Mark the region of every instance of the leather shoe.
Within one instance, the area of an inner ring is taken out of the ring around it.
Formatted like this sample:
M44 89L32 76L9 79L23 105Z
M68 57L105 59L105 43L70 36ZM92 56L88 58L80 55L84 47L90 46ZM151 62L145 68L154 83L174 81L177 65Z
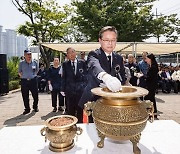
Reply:
M23 113L23 115L25 115L31 112L29 111L31 110L25 110Z
M57 110L56 106L55 108L54 106L53 112L56 112Z
M161 91L164 93L169 93L165 90Z
M40 109L36 108L32 111L37 112L39 112L39 110Z
M63 107L61 105L59 108L58 106L58 111L64 111Z

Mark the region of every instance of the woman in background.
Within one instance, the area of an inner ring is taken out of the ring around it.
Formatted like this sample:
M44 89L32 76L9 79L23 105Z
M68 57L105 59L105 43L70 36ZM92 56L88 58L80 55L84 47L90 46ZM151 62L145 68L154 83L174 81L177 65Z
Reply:
M148 95L146 95L144 99L147 100L151 100L149 101L153 102L154 110L154 118L157 119L157 109L155 97L155 93L157 88L158 80L158 65L156 61L155 56L152 54L148 54L146 60L145 60L149 65L149 70L148 68L146 83L147 81L147 88L145 88L149 91Z
M53 112L56 112L57 110L57 96L58 98L59 103L58 110L60 111L64 111L64 107L63 109L64 103L64 98L61 94L60 92L61 80L60 69L59 62L59 58L57 58L55 57L53 62L53 66L49 69L49 76L48 83L50 92L51 90L51 94L52 102Z

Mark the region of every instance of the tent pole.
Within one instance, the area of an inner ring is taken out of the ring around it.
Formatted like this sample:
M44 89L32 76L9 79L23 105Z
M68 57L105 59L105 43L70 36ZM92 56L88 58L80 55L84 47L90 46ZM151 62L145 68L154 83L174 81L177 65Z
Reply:
M38 69L39 67L39 58L41 45L39 42L39 44L38 47L39 45L38 52Z
M134 44L133 42L132 49L132 53L134 56Z
M137 43L135 43L135 48L134 53L135 51L134 55L135 53L135 59L137 56Z
M179 64L179 53L177 53L177 67Z
M137 43L134 42L132 46L132 53L135 58L136 58L137 54L136 56L137 52Z
M60 52L60 64L61 66L62 58L62 52Z

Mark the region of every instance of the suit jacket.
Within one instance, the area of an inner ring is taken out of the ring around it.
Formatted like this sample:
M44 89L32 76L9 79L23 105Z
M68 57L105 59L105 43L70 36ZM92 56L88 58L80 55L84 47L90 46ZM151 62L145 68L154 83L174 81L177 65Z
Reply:
M43 79L47 80L47 70L44 69L43 72L40 68L37 74L39 83L42 79Z
M88 83L79 102L79 106L82 108L84 108L84 104L88 102L89 101L93 101L97 100L98 97L93 95L91 92L91 89L99 86L99 84L103 81L100 81L97 77L100 72L106 72L111 75L118 78L121 82L123 84L125 84L125 71L123 63L123 60L121 56L113 52L112 55L112 65L111 70L110 72L109 66L106 55L102 49L103 48L100 48L98 49L89 53L87 61L88 65Z
M87 67L84 61L80 60L77 60L77 64L76 75L74 72L73 68L71 64L71 61L65 61L62 65L62 74L61 91L65 92L66 95L71 95L82 94L82 93L84 89L87 84L87 76L86 78L87 72Z
M149 90L149 92L153 91L154 93L157 87L158 79L158 66L154 64L153 66L152 64L151 68L150 66L147 73L146 83L147 81L147 90Z
M130 69L131 76L130 81L130 82L133 86L137 86L137 79L139 79L135 76L134 75L135 72L140 72L139 68L137 64L133 63L129 64L131 63L127 63L124 65Z
M164 78L166 79L167 77L166 71L162 71L164 72L161 72L161 78ZM171 76L170 72L169 75ZM163 80L164 80L165 79L163 79ZM168 78L168 80L169 80L169 79Z
M58 90L59 92L61 85L61 77L59 73L60 69L60 67L56 68L52 66L53 67L49 68L48 76L48 80L52 81L51 82L51 84L54 90Z

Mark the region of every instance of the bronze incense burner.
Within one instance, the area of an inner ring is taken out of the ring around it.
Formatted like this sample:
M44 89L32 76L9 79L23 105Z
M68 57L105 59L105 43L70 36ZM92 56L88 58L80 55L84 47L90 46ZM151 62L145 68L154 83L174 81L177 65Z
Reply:
M55 116L46 120L46 127L42 128L41 131L41 135L44 136L45 136L45 141L48 139L50 141L49 148L51 151L57 152L61 152L66 151L74 147L74 138L76 135L80 135L82 133L82 129L81 128L76 126L77 121L78 121L76 117L68 115L61 115L59 116Z
M102 96L95 102L89 102L85 104L85 111L88 116L92 113L93 118L100 140L97 144L98 147L101 148L104 146L104 141L105 137L111 138L117 140L130 140L133 145L133 152L136 154L141 154L140 150L137 145L139 142L141 134L145 127L148 119L152 122L154 118L153 113L154 109L153 107L153 103L149 101L142 101L138 98L148 94L147 90L143 88L132 86L123 86L122 91L115 93L111 92L106 88L95 88L91 90L94 95Z

